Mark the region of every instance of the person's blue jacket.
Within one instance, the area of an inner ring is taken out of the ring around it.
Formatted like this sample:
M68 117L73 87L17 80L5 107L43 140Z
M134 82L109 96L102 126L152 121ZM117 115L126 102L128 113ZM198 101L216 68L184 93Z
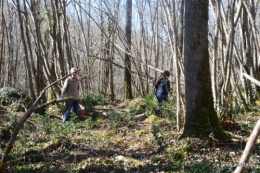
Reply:
M160 94L166 96L167 96L170 91L170 84L169 80L165 78L162 78L158 80L155 87L156 93L154 94Z

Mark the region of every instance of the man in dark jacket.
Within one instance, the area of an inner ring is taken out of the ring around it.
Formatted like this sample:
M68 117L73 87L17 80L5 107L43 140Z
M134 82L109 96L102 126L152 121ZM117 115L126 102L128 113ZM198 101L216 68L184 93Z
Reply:
M158 80L155 86L155 94L157 99L160 105L162 102L163 101L167 101L168 99L168 95L170 91L170 83L168 79L170 75L170 72L168 71L164 71L163 76L163 77Z

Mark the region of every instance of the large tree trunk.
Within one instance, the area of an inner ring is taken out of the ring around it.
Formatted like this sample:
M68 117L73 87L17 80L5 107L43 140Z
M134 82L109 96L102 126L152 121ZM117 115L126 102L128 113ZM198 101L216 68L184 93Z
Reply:
M223 139L228 137L221 127L220 123L215 110L214 109L212 92L210 74L209 63L208 40L208 0L192 0L194 1L185 0L185 21L184 44L184 56L185 78L185 90L186 110L184 130L182 137L208 137L212 132L215 139Z

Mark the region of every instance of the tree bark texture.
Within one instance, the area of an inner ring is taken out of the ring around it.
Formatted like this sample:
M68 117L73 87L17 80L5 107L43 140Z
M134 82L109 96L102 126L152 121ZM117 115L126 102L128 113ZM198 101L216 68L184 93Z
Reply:
M210 76L209 61L208 42L208 1L202 0L195 0L191 1L187 0L185 2L185 20L184 43L184 57L185 79L185 92L186 108L185 123L184 128L183 137L208 137L212 132L215 138L220 139L228 137L222 129L218 118L215 110L214 109L212 92Z
M1 15L0 21L1 25L0 30L0 73L4 67L4 46L5 42L4 38L5 32L4 33L5 28L5 24L4 9L3 10L4 4L3 6L4 0L1 0L0 8L1 12L0 16ZM2 80L4 79L0 79L0 83L0 87L2 87L1 85L3 82ZM5 75L4 73L3 75Z
M125 53L125 99L133 99L131 79L131 56L127 53ZM127 42L126 51L126 52L130 52L131 50L131 35L132 29L131 31L132 23L132 0L127 0L126 3L126 21L125 34Z
M31 69L31 65L29 59L28 46L26 42L26 40L24 28L24 21L22 17L22 15L20 3L18 0L16 0L17 5L18 9L19 20L20 24L21 33L21 37L24 49L25 57L24 55L24 59L26 66L24 67L26 67L28 79L27 80L27 84L29 91L30 96L35 100L36 97L35 96L33 88L33 82ZM25 0L23 3L25 4Z

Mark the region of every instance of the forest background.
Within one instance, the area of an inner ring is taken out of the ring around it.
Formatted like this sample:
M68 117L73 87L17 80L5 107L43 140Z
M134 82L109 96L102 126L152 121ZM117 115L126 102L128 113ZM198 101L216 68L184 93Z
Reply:
M111 100L117 99L121 100L141 96L153 90L154 84L163 70L169 70L172 74L170 81L174 82L176 97L180 100L178 104L180 109L184 108L183 94L184 88L183 75L183 43L184 1L134 1L132 7L132 30L130 34L131 40L130 45L126 30L127 16L126 1L99 1L95 0L83 1L7 1L1 0L1 11L0 68L1 74L0 87L8 86L22 89L34 100L44 87L68 74L70 67L76 67L80 69L81 84L80 91L82 95L91 92L97 92L109 95ZM259 80L259 42L258 29L259 1L220 1L210 0L209 13L209 30L208 37L209 41L210 63L213 97L216 110L228 110L224 107L235 108L242 104L245 109L255 98L258 92L256 86L246 81L242 74L244 72ZM51 90L55 97L59 98L62 81L58 85L54 85ZM127 87L129 82L125 77L129 68L131 87ZM128 89L132 90L130 95L126 95Z
M142 96L153 91L154 84L164 70L169 70L172 74L170 79L172 83L177 103L176 116L178 120L185 113L184 86L184 52L183 48L184 42L184 1L165 1L161 0L153 1L127 1L100 1L96 0L82 1L62 1L58 0L52 1L25 1L7 1L1 0L0 55L0 68L1 74L0 87L12 87L21 89L34 100L45 87L68 74L70 68L75 67L80 69L80 91L81 95L93 92L102 93L110 97L110 101L131 99ZM259 88L245 79L243 72L259 80L259 64L258 60L259 48L258 21L259 1L250 0L228 1L221 1L209 0L209 29L208 36L209 44L210 70L208 74L211 79L214 103L214 107L222 120L228 118L230 114L242 110L248 110L249 105L257 103ZM41 101L43 103L52 98L59 98L62 81L51 87ZM178 132L182 124L178 124Z

